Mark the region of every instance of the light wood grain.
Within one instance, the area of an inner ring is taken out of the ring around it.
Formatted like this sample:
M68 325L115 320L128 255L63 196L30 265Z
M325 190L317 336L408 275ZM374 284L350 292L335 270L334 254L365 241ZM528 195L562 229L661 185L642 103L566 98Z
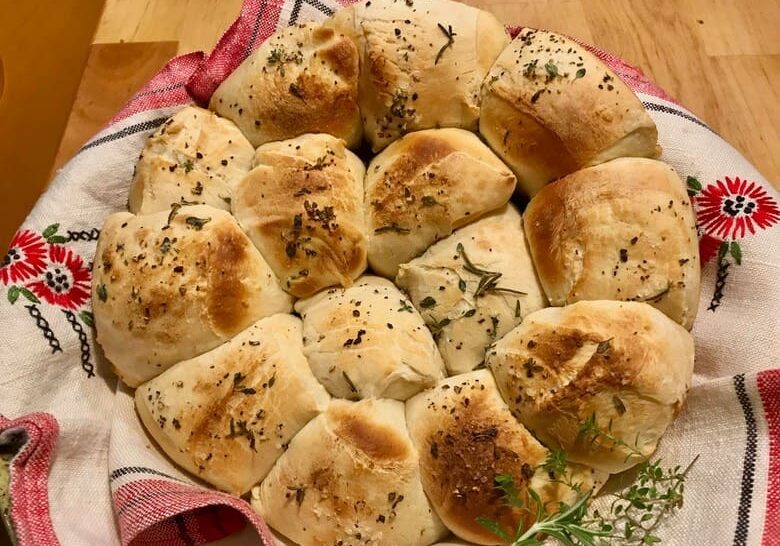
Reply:
M117 44L94 44L91 49L84 72L52 170L52 176L79 150L82 145L115 115L140 87L165 65L168 60L176 54L178 47L177 42L140 42Z

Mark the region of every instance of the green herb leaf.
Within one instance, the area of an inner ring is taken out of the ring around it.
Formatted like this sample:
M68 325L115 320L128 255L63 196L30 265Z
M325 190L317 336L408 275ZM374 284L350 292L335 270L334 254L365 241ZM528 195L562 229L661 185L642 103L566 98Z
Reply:
M188 159L182 165L185 171L185 173L189 173L190 172L194 169L194 165L192 161Z
M229 205L230 205L232 201L231 197L221 196L222 195L218 196L226 203Z
M99 284L96 291L99 299L103 302L107 301L108 294L107 296L107 290L105 284Z
M698 179L692 176L688 176L686 180L687 190L689 195L695 195L702 190L702 184L698 180Z
M400 300L399 300L401 307L396 311L400 312L405 311L412 313L413 313L413 307L406 301L402 299Z
M574 80L582 78L586 75L586 70L585 68L581 68L576 71Z
M10 286L7 293L7 298L10 304L14 304L18 299L21 292L20 288L17 286Z
M597 346L596 352L600 354L603 354L607 352L611 347L611 343L613 338L609 338L609 339L599 342Z
M162 253L166 253L170 250L171 246L171 241L168 237L164 237L164 238L160 246L160 250Z
M544 67L549 77L552 78L558 76L558 69L556 65L551 62L549 62L544 65Z
M730 245L728 241L723 241L725 242L722 242L719 248L718 256L719 260L721 260L725 257L729 250L730 246Z
M732 241L730 245L730 252L731 256L735 259L737 265L741 265L742 261L742 253L740 245L736 241Z
M506 532L502 529L498 523L494 521L487 518L482 517L478 517L476 520L479 525L480 525L498 537L505 542L508 543L512 542L512 540Z
M171 209L169 215L167 219L167 225L170 225L173 220L178 213L179 209L183 206L179 203L172 203L171 205Z
M28 300L33 303L40 303L40 301L38 297L34 295L31 291L24 287L19 287L19 290L21 294L22 295Z
M191 216L186 218L186 223L194 228L195 230L200 231L207 222L211 221L211 218L200 218Z
M84 323L89 327L93 327L94 325L94 318L93 314L89 311L84 310L79 313L79 316Z
M395 223L391 223L391 224L379 227L374 230L374 234L379 234L389 232L394 232L402 234L406 234L410 233L410 229L402 227Z
M467 285L465 280L461 279L459 279L458 286L460 290L460 291L465 292L467 288Z
M434 307L437 303L435 299L431 296L427 296L420 301L418 305L423 308L430 308Z
M462 315L465 317L471 317L475 315L477 310L475 309L477 308L472 308L468 310Z
M42 233L43 239L47 239L53 235L57 232L60 224L59 223L55 223L48 226Z

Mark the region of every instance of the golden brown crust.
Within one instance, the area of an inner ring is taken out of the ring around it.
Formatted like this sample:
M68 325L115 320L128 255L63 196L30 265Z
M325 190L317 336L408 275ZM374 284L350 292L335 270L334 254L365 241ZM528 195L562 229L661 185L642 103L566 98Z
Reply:
M292 438L309 420L325 409L329 397L310 372L302 350L300 321L289 315L277 314L259 321L223 345L196 358L182 362L135 390L136 407L143 423L164 451L177 463L217 487L235 494L243 494L264 477Z
M376 152L407 132L436 127L458 127L476 131L480 108L479 87L490 65L508 41L505 31L493 15L463 4L446 0L435 0L416 5L402 0L372 0L341 10L336 14L330 24L354 40L360 53L362 67L359 84L360 102L366 136Z
M580 168L623 156L652 157L657 156L657 129L638 98L605 64L579 44L555 33L526 28L499 57L484 80L482 91L483 109L480 121L480 131L490 145L512 168L518 177L519 187L532 196L547 182Z
M510 170L472 133L459 129L428 129L408 134L391 145L373 159L367 171L365 198L367 228L370 236L369 263L375 272L393 279L400 264L406 262L420 254L432 243L450 234L454 230L507 203L514 189L515 179Z
M101 231L93 271L93 304L98 340L124 382L133 387L158 374L178 361L198 355L220 344L263 316L291 310L291 298L282 291L269 267L228 212L200 204L140 217L121 212L108 218Z
M332 401L326 412L317 417L299 432L261 485L252 492L252 505L270 525L297 543L320 546L342 545L399 546L427 546L442 538L446 531L429 504L421 484L418 460L404 423L404 408L401 402L384 399L368 399L358 402Z
M561 308L548 308L532 314L488 351L487 364L494 373L499 389L516 417L546 445L564 449L572 460L612 473L622 471L640 461L627 449L602 440L591 445L590 438L579 434L580 427L593 415L603 430L611 427L611 433L649 458L666 428L680 410L691 382L693 367L693 339L684 329L645 303L602 301L584 301Z
M495 521L511 536L521 521L525 527L535 519L532 514L507 505L501 491L496 488L496 477L511 475L520 497L533 506L526 490L530 486L540 493L544 506L556 506L558 501L569 500L570 491L549 486L550 478L546 472L537 472L549 453L512 415L500 395L490 370L478 370L443 380L432 389L419 394L407 402L407 420L411 436L419 455L422 481L425 491L444 524L459 537L476 544L496 544L497 537L476 521L480 516ZM588 489L595 483L592 473L577 469L582 475L583 491Z
M128 202L130 213L145 214L168 210L173 203L207 204L217 208L229 210L233 187L248 172L254 151L251 145L233 123L201 108L188 106L176 113L147 141L135 169Z
M325 134L309 134L290 140L270 143L258 148L255 158L255 166L238 186L233 203L235 216L281 280L284 288L298 297L306 297L325 287L337 284L348 286L366 267L367 243L364 228L362 199L364 168L360 160L345 147L343 141Z
M351 148L360 144L362 129L357 99L358 53L352 41L330 28L314 23L308 23L289 27L272 35L220 85L211 98L210 109L235 122L255 147L267 142L286 139L313 132L329 133L346 141Z
M553 305L564 305L582 300L610 299L647 302L687 328L691 328L698 308L700 277L698 241L693 210L682 182L672 168L662 162L639 158L623 158L578 171L544 188L530 203L525 214L527 240L543 287Z

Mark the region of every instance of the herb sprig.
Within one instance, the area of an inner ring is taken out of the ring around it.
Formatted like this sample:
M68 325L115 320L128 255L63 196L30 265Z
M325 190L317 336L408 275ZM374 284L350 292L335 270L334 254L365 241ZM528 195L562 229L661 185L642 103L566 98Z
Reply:
M503 274L500 272L495 272L482 269L473 264L466 254L464 247L462 243L458 243L456 249L463 259L464 263L464 270L479 277L478 284L474 294L475 299L490 291L497 291L506 292L518 295L528 295L524 292L504 287L499 287L498 283Z
M632 456L640 456L643 460L639 466L636 481L626 489L615 494L607 512L603 513L595 510L589 515L587 508L592 492L581 492L581 484L572 482L566 471L568 461L564 451L551 451L539 468L548 474L552 480L568 487L577 495L572 505L561 501L553 512L545 513L545 504L538 493L531 488L527 488L528 500L523 500L510 473L495 477L495 488L503 492L505 505L530 513L534 519L527 527L521 521L514 535L510 536L497 522L486 518L477 518L477 522L497 536L509 546L541 546L548 536L567 546L647 545L661 543L656 531L666 519L682 506L686 479L689 471L698 459L698 454L687 467L663 468L661 460L649 461L637 448L614 436L609 429L601 429L593 413L581 426L578 433L593 442L609 442L614 446L626 447Z
M441 23L438 23L438 27L447 39L447 42L441 47L436 56L434 65L437 65L441 58L445 50L450 47L454 44L454 37L458 35L453 31L451 24L445 28Z

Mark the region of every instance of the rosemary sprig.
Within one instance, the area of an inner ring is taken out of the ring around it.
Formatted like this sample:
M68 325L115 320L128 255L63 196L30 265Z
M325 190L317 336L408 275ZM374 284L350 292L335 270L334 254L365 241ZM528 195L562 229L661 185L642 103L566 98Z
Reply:
M454 38L457 34L453 30L451 25L449 25L445 28L441 23L438 23L438 27L447 39L447 41L441 48L438 52L434 64L437 65L443 54L446 49L452 46L454 42Z
M560 502L555 510L545 514L545 505L538 493L531 488L527 489L529 500L524 501L510 474L495 477L495 487L503 492L503 499L506 505L530 513L535 520L526 527L522 521L512 537L498 523L487 518L477 518L478 523L493 533L509 546L541 546L549 536L565 546L649 545L661 542L655 531L665 520L683 505L684 487L688 472L698 459L698 454L687 467L663 468L660 460L650 461L637 449L599 427L594 414L580 426L580 433L594 441L608 442L628 448L632 455L642 456L636 480L630 487L617 493L607 512L602 514L597 509L589 516L587 506L593 492L582 493L580 485L567 476L567 457L564 451L551 451L546 459L538 468L548 473L552 480L567 486L578 496L572 504Z
M496 272L490 271L477 267L468 257L462 243L458 243L456 249L463 259L464 263L464 270L479 277L478 284L474 294L475 299L490 291L495 291L506 292L518 295L527 295L525 292L498 286L498 282L502 276L502 272Z

